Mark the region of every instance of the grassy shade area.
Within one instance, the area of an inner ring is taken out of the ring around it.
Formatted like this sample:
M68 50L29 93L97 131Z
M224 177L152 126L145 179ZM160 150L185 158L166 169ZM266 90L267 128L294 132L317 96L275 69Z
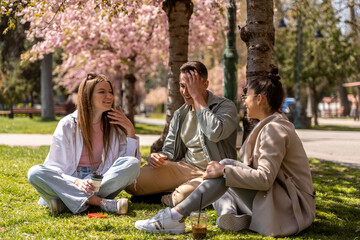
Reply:
M6 117L0 117L0 133L25 133L48 134L53 134L58 123L58 121L62 118L57 116L56 120L46 121L42 120L39 116L35 116L31 119L28 117L23 116L21 117L15 117L14 119L10 119ZM135 126L135 130L136 134L153 134L160 135L163 130L163 126L159 126L151 125L136 123Z
M0 146L0 197L1 201L0 208L0 239L191 239L191 232L189 220L186 220L186 233L181 235L159 234L152 234L139 231L134 228L135 220L144 219L154 216L156 212L165 207L159 204L146 204L130 203L128 216L121 216L110 213L101 213L109 217L105 219L89 219L86 213L74 215L68 213L51 215L47 208L37 205L39 196L33 187L27 182L27 172L30 167L43 162L50 147L31 148L23 147ZM285 239L358 239L360 235L360 186L359 182L360 176L360 169L350 168L337 164L310 159L316 193L317 213L315 221L308 229L297 235ZM217 213L209 206L206 210L209 217L208 230L208 239L274 239L249 231L243 231L236 233L220 230L216 225ZM143 159L149 155L149 147L141 147ZM123 192L118 197L130 197L127 193Z

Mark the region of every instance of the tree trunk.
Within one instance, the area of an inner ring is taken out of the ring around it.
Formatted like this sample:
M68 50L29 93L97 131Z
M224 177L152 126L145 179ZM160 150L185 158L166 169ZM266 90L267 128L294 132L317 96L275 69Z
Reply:
M136 79L134 74L132 73L128 73L130 74L126 74L122 82L122 105L121 105L124 112L124 113L131 122L135 125L134 117L135 115L135 85Z
M247 0L247 18L246 25L241 28L240 37L246 43L247 49L247 64L246 73L247 83L248 83L260 77L266 77L270 69L270 64L272 63L274 42L275 40L275 31L273 21L274 13L272 0ZM246 118L246 112L243 122L244 130L243 143L251 131L258 121L253 120Z
M357 43L360 39L359 38L359 26L357 25L357 21L356 17L355 10L354 0L349 0L348 3L350 19L351 23L351 27L355 35L355 39Z
M227 14L226 37L226 47L223 55L224 63L224 87L223 85L224 93L224 97L225 97L233 101L236 106L238 106L237 99L237 80L238 60L238 56L236 48L236 37L235 33L236 25L236 4L234 0L228 0L227 7Z
M188 49L189 27L189 21L193 12L193 3L189 0L167 0L163 2L163 9L166 13L168 17L169 29L169 39L170 43L169 48L169 63L168 86L168 92L169 90L166 112L166 123L162 134L158 140L151 146L151 152L157 152L161 150L169 129L169 124L176 109L178 109L184 102L179 89L179 80L180 68L188 59Z
M340 104L342 109L341 116L348 116L350 112L350 109L351 107L347 97L348 93L346 87L343 86L343 82L341 80L337 80L336 82L338 95L340 99Z
M135 88L136 78L134 74L135 60L136 56L134 56L130 58L129 68L129 72L125 75L123 80L122 83L122 91L121 89L122 95L122 106L124 113L131 122L135 125L134 117L135 115Z
M123 83L124 79L122 79L124 78L120 79L119 84L119 92L118 99L119 103L118 101L117 105L122 107L123 105L123 94L124 96Z
M315 126L319 126L318 119L318 110L317 93L315 84L312 84L311 89L313 105L313 109L314 123Z
M10 106L10 114L7 116L11 119L15 118L14 117L13 104L11 101Z
M53 94L52 72L52 53L48 54L45 54L41 64L41 118L44 119L55 119L54 103Z

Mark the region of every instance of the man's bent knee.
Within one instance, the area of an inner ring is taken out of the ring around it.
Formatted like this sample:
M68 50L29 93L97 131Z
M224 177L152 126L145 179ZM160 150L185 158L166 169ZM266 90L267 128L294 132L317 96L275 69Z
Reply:
M193 179L175 189L175 190L171 195L171 202L173 206L175 206L181 202L186 198L201 184L202 180L200 179Z

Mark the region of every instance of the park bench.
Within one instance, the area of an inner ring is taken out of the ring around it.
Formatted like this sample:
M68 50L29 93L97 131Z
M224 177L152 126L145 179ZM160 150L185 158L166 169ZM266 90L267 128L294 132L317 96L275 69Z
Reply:
M29 117L32 117L33 114L38 115L42 114L41 113L41 109L39 108L13 108L13 114L22 114L29 115ZM70 113L75 109L64 104L56 104L54 107L55 114L60 115L66 115ZM5 115L10 116L11 112L10 110L0 110L0 115Z

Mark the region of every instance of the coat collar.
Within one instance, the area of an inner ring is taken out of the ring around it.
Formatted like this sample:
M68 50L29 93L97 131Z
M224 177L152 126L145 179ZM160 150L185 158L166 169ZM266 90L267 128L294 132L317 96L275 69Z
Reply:
M240 159L246 164L250 166L251 165L253 160L252 158L253 152L256 142L256 140L260 132L263 128L266 125L270 122L281 119L286 120L287 120L286 116L282 113L275 112L275 113L267 117L258 123L254 128L247 138L239 152Z
M219 104L223 99L215 95L211 92L208 90L207 89L208 96L207 105L210 109L215 105Z

